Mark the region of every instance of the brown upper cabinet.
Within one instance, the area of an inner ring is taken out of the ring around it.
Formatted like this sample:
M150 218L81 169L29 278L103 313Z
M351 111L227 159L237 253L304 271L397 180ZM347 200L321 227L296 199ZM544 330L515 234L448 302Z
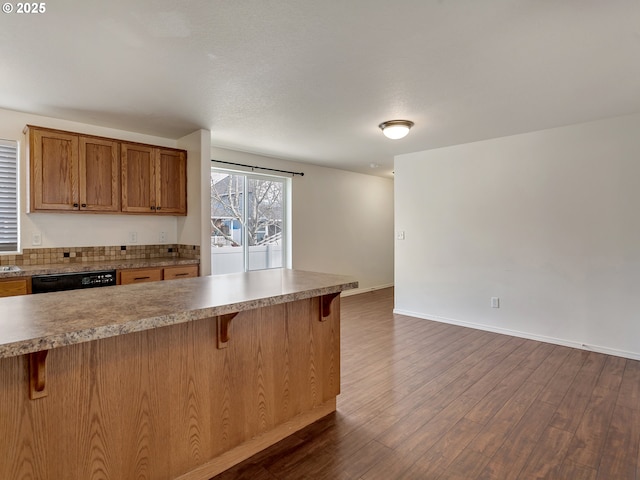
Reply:
M61 211L78 209L79 196L77 187L78 181L78 136L66 133L29 128L30 166L30 185L31 207L32 211L39 211L56 210Z
M31 126L27 126L29 141L30 173L30 195L31 211L66 212L81 211L94 212L186 215L186 151L125 142L119 140Z
M187 210L186 199L186 151L142 145L122 143L121 148L122 182L122 211L134 213L150 213L176 215L186 215Z
M155 159L154 148L148 146L123 143L121 147L122 189L122 209L124 212L139 213L155 213L156 190L155 187Z
M80 210L117 212L120 208L119 167L118 155L120 146L118 142L113 140L79 136L80 148L79 162L80 182Z
M186 215L187 211L186 196L186 152L177 150L158 148L156 151L156 192L157 212L178 215Z
M115 212L119 211L118 155L119 151L119 143L113 140L81 135L69 132L29 127L30 146L30 186L32 211L72 211Z

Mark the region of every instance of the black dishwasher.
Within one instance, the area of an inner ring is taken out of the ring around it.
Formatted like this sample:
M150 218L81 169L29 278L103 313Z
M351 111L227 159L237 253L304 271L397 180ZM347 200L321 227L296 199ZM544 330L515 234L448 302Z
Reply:
M38 275L32 277L32 293L43 293L78 289L91 288L116 285L116 270L106 270L104 271L96 271L75 273L57 274Z

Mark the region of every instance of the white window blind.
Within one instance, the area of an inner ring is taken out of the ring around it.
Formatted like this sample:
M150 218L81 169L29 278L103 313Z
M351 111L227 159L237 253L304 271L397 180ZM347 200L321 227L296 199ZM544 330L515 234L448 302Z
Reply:
M0 139L0 252L14 252L18 251L18 240L17 175L17 143L10 141Z

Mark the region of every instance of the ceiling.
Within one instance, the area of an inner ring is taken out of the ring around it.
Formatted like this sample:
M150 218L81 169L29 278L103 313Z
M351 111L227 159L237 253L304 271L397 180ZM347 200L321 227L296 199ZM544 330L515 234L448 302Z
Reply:
M25 112L177 139L200 128L211 130L212 145L381 176L390 176L394 155L640 112L640 2L636 0L250 0L83 0L57 0L45 3L45 14L0 14L0 107ZM395 118L414 120L415 126L405 140L388 140L381 134L377 124Z

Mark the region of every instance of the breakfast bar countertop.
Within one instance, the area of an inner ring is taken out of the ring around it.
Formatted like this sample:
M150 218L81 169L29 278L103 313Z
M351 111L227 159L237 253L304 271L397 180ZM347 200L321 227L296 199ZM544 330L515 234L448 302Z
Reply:
M234 274L190 278L177 281L147 283L0 298L0 358L6 358L99 339L263 307L335 293L358 287L358 283L348 276L284 269L273 269Z

